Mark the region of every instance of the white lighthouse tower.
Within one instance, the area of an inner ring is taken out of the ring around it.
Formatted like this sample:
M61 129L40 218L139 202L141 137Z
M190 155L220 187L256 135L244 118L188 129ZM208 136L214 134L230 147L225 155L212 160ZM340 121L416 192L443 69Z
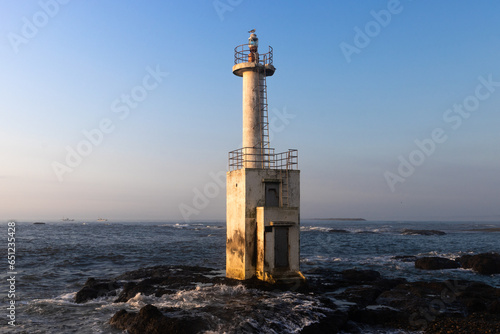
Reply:
M235 48L235 59L232 73L243 78L243 148L229 152L229 171L227 175L227 209L226 277L243 280L255 277L272 283L277 282L304 279L299 269L300 249L300 216L299 212L300 198L300 172L298 168L298 150L291 150L281 153L276 153L269 143L269 131L266 77L274 75L275 69L273 62L273 49L269 46L268 53L258 54L258 38L252 30L248 43Z

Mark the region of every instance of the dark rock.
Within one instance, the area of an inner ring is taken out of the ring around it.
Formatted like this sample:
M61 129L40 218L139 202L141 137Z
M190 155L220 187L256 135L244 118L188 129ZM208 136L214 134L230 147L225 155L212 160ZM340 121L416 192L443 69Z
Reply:
M428 236L435 235L445 235L446 233L442 231L434 230L427 230L409 229L404 229L402 232L403 235L424 235Z
M389 290L401 284L406 283L406 279L387 279L381 278L374 281L363 281L363 285L359 285L351 286L339 293L336 297L341 300L345 300L350 302L355 303L357 308L375 304L378 297L382 292Z
M462 282L462 288L459 294L457 294L459 301L466 307L469 314L477 312L482 312L494 308L494 303L500 299L500 289L494 288L490 286L483 283L475 282Z
M495 288L482 283L466 281L447 281L443 282L413 282L400 285L388 291L382 292L375 302L379 305L386 305L400 310L408 315L412 315L411 323L422 328L440 317L451 318L456 317L460 318L477 312L482 313L495 314L496 303L500 298L500 289Z
M445 291L446 287L445 283L437 282L408 282L397 286L390 290L382 292L375 302L379 305L384 305L404 311L410 314L421 309L428 309L431 302L435 299L440 298L442 291Z
M395 256L390 259L398 260L402 262L413 262L417 260L418 258L415 256L408 256L402 255L404 256Z
M461 266L455 261L449 259L437 257L422 257L424 258L420 258L415 261L415 268L427 270L453 269L458 268Z
M369 306L369 307L356 310L351 315L351 319L357 322L374 325L380 325L385 326L398 325L400 328L400 324L408 322L408 315L405 313L398 310L386 307L381 307Z
M351 302L355 303L359 306L365 307L366 306L374 303L377 298L383 291L383 290L377 287L367 286L355 286L347 289L343 292L339 294L337 298Z
M268 331L281 332L286 331L282 321L269 321L273 316L277 319L288 319L290 309L293 305L274 303L282 299L279 294L284 293L289 297L296 296L298 305L304 297L314 310L309 325L297 330L301 333L365 333L367 328L378 327L409 330L424 330L423 324L431 329L432 322L442 323L449 333L454 333L452 323L462 324L465 319L475 327L477 333L495 329L495 320L500 311L500 289L479 282L461 281L427 282L408 282L404 279L385 279L375 270L347 270L339 272L332 269L318 268L306 273L307 283L298 288L282 285L274 285L255 279L239 281L215 275L209 268L158 266L139 270L120 276L129 278L117 300L125 301L139 293L158 296L182 290L188 292L196 288L197 283L207 284L217 289L221 286L241 286L250 295L256 294L255 305L243 302L231 294L224 296L224 303L209 303L196 309L168 308L159 308L149 305L136 312L118 311L109 322L113 327L131 333L196 333L206 331L221 332L221 324L232 324L236 319L240 320L229 332L259 332L264 323ZM89 279L84 288L96 290L102 284L109 284L109 294L114 292L116 282ZM270 304L266 304L266 298L277 298Z
M479 298L462 298L462 302L466 308L468 313L472 313L485 311L487 308L485 301Z
M166 317L157 307L150 305L146 305L137 313L130 313L124 310L119 311L110 319L110 325L118 329L125 330L130 334L152 334L175 333L179 334L198 333L207 329L201 318L185 315L181 317Z
M473 260L472 262L473 256L474 255L463 255L456 260L461 264L462 268L467 269L472 269L473 265Z
M350 233L350 231L341 229L329 229L328 232L333 233Z
M165 266L162 265L158 266L143 268L125 273L117 277L117 280L135 280L149 278L164 278L168 277L177 278L197 277L203 276L203 275L214 271L214 269L204 267L194 266Z
M156 297L160 297L165 294L169 294L177 291L174 289L167 289L159 287L160 286L168 284L168 279L162 278L155 278L153 279L145 279L138 283L133 282L129 282L125 284L122 291L116 300L114 300L114 303L122 302L126 302L130 299L135 297L139 293L146 295L155 295Z
M352 282L371 282L376 280L380 278L381 276L379 272L372 270L364 270L348 269L350 270L346 270L342 271L342 275L344 279L349 281Z
M97 280L94 278L88 278L82 289L78 291L75 297L75 303L83 303L89 300L104 296L112 296L116 295L116 289L119 288L119 284L115 281L107 280Z
M304 327L300 332L300 334L326 334L337 333L344 327L348 320L348 315L338 311L328 313L322 318L317 322L316 322Z
M492 314L500 314L500 298L499 298L488 305L488 312Z
M458 261L464 269L472 269L477 272L484 275L500 274L500 254L496 253L482 253L475 255L464 255L458 259Z
M438 317L436 321L432 322L425 330L424 334L446 334L450 333L457 334L484 333L500 333L500 315L496 314L496 315L481 313L474 313L466 317Z
M381 279L373 283L378 288L383 291L389 290L399 285L407 283L407 280L403 278L399 278L391 279L381 278Z

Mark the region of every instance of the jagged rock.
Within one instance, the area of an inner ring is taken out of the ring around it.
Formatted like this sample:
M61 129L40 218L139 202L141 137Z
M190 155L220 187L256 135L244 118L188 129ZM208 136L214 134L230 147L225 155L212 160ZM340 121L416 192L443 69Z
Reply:
M461 267L458 262L446 258L436 257L424 257L416 260L415 263L415 268L427 270L453 269Z
M329 229L328 232L333 233L350 233L350 231L342 229Z
M135 297L139 293L146 295L155 295L156 297L160 297L165 294L175 293L177 291L174 289L164 289L157 286L159 286L168 284L168 280L164 278L156 278L154 279L145 279L138 283L133 282L129 282L125 284L122 291L116 300L114 300L114 303L122 302L126 302L130 299Z
M446 233L442 231L434 230L427 230L409 229L404 229L402 232L403 235L424 235L428 236L433 235L445 235Z
M125 330L130 334L162 334L173 333L182 334L199 333L207 329L201 318L185 315L181 317L166 317L159 309L152 305L146 305L137 313L130 313L124 310L119 311L110 319L110 325L118 329Z
M350 269L342 271L342 275L344 279L353 282L371 282L376 280L380 278L381 276L379 272L372 270L363 270Z
M210 268L195 266L170 266L160 265L158 266L150 267L137 269L137 270L127 272L117 277L118 280L133 280L149 278L156 278L160 277L163 278L167 277L178 278L182 278L196 276L202 276L207 273L214 271L214 269Z
M315 315L308 320L314 322L296 331L303 333L334 333L339 332L364 333L364 326L380 325L387 328L417 330L423 330L422 324L429 326L434 322L444 321L452 324L451 319L459 319L456 323L463 323L464 318L469 319L477 328L494 329L494 323L489 320L482 322L470 316L474 314L496 317L500 311L500 289L482 283L467 281L421 282L408 282L404 279L384 279L378 272L370 270L346 270L342 272L318 268L306 274L307 283L297 290L285 287L281 287L254 279L243 281L232 280L224 277L213 275L212 270L206 268L157 266L127 273L129 280L119 298L126 300L138 293L157 296L176 291L195 291L198 283L213 285L217 290L219 286L240 286L251 295L257 290L260 299L269 297L279 299L278 294L283 293L289 297L295 294L298 299L305 298L315 309ZM281 304L269 305L256 301L255 305L240 305L240 300L227 295L223 307L219 304L209 304L196 309L168 308L159 308L149 305L134 313L123 310L116 313L109 322L115 329L126 330L129 334L142 333L195 333L207 331L219 331L221 323L230 323L241 316L240 312L251 314L255 311L256 318L239 326L231 327L234 332L257 329L271 317L280 315L274 312L281 310ZM112 294L117 285L115 281L100 281L88 279L84 291L99 288L103 283L109 287L107 291ZM268 329L281 332L285 329L277 322L271 322Z
M424 334L446 334L450 333L457 334L484 333L500 333L500 315L487 314L483 313L474 313L466 317L440 317L426 328Z
M432 300L436 299L437 295L439 299L440 294L447 288L447 284L440 282L409 282L399 285L390 290L382 292L375 302L379 305L383 305L387 306L408 312L412 312L428 308Z
M418 258L415 256L409 255L411 256L405 255L401 255L403 256L395 256L390 259L398 260L402 262L415 262Z
M357 322L369 324L374 325L378 325L387 326L404 323L408 322L408 315L404 312L392 308L381 306L368 306L368 307L356 310L351 315L351 319Z
M369 286L355 286L347 289L343 292L339 294L337 298L351 302L355 303L359 306L366 306L374 303L377 298L383 291L383 290L377 287Z
M492 302L488 305L488 312L492 314L496 314L500 315L500 298L498 298L498 299Z
M115 281L107 280L97 280L94 278L88 278L82 289L78 291L75 297L75 303L83 303L89 300L104 296L112 296L116 295L116 289L119 288L119 284Z
M338 333L346 324L349 318L347 314L339 311L335 311L327 314L317 322L304 327L300 332L300 334L325 334Z
M500 254L496 253L483 253L475 255L464 255L458 259L458 261L464 269L470 269L470 268L479 273L485 275L500 274Z
M481 312L495 309L495 302L500 302L500 289L494 288L490 286L483 283L475 282L463 282L462 285L462 289L458 295L457 293L458 300L464 304L467 309L468 313Z

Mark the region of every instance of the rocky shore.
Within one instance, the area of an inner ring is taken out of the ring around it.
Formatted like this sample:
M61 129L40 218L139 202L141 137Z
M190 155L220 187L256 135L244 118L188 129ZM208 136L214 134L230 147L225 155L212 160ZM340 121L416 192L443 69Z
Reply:
M401 329L407 331L422 331L426 333L500 333L500 289L474 281L447 281L409 282L404 279L386 279L376 271L355 269L339 272L331 270L319 269L305 273L307 280L305 284L271 285L257 280L239 281L225 278L211 268L184 266L157 266L132 271L110 280L89 278L77 295L74 302L81 303L103 296L113 296L114 303L124 303L136 297L139 293L144 296L173 297L180 291L198 291L208 287L219 287L224 295L224 302L210 303L209 299L205 304L187 309L180 307L158 307L148 304L136 312L120 310L110 320L111 326L131 333L201 333L207 331L219 332L223 329L229 333L252 333L261 331L266 326L277 332L287 332L287 322L293 322L301 333L335 333L342 331L349 333L364 333L367 328ZM448 261L432 259L432 268L421 270L437 270L440 266L448 268L464 267L489 275L500 274L500 255L495 252L460 257L452 266ZM241 295L225 292L224 287L241 288L248 294L248 300L243 301ZM401 256L401 261L427 262L427 260ZM301 322L301 317L308 317L306 323ZM252 320L238 322L248 317Z

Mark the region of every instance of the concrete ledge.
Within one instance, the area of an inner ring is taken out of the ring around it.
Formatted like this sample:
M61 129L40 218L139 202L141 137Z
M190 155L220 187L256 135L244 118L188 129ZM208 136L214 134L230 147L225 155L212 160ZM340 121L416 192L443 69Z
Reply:
M265 72L266 76L272 76L276 70L274 66L269 64L263 65L258 63L252 62L246 62L248 63L243 63L237 64L233 66L233 74L234 74L241 77L243 76L243 72L248 71L257 71L262 70L264 66L265 68Z
M287 221L272 221L268 224L271 226L293 226L297 224L297 222Z

